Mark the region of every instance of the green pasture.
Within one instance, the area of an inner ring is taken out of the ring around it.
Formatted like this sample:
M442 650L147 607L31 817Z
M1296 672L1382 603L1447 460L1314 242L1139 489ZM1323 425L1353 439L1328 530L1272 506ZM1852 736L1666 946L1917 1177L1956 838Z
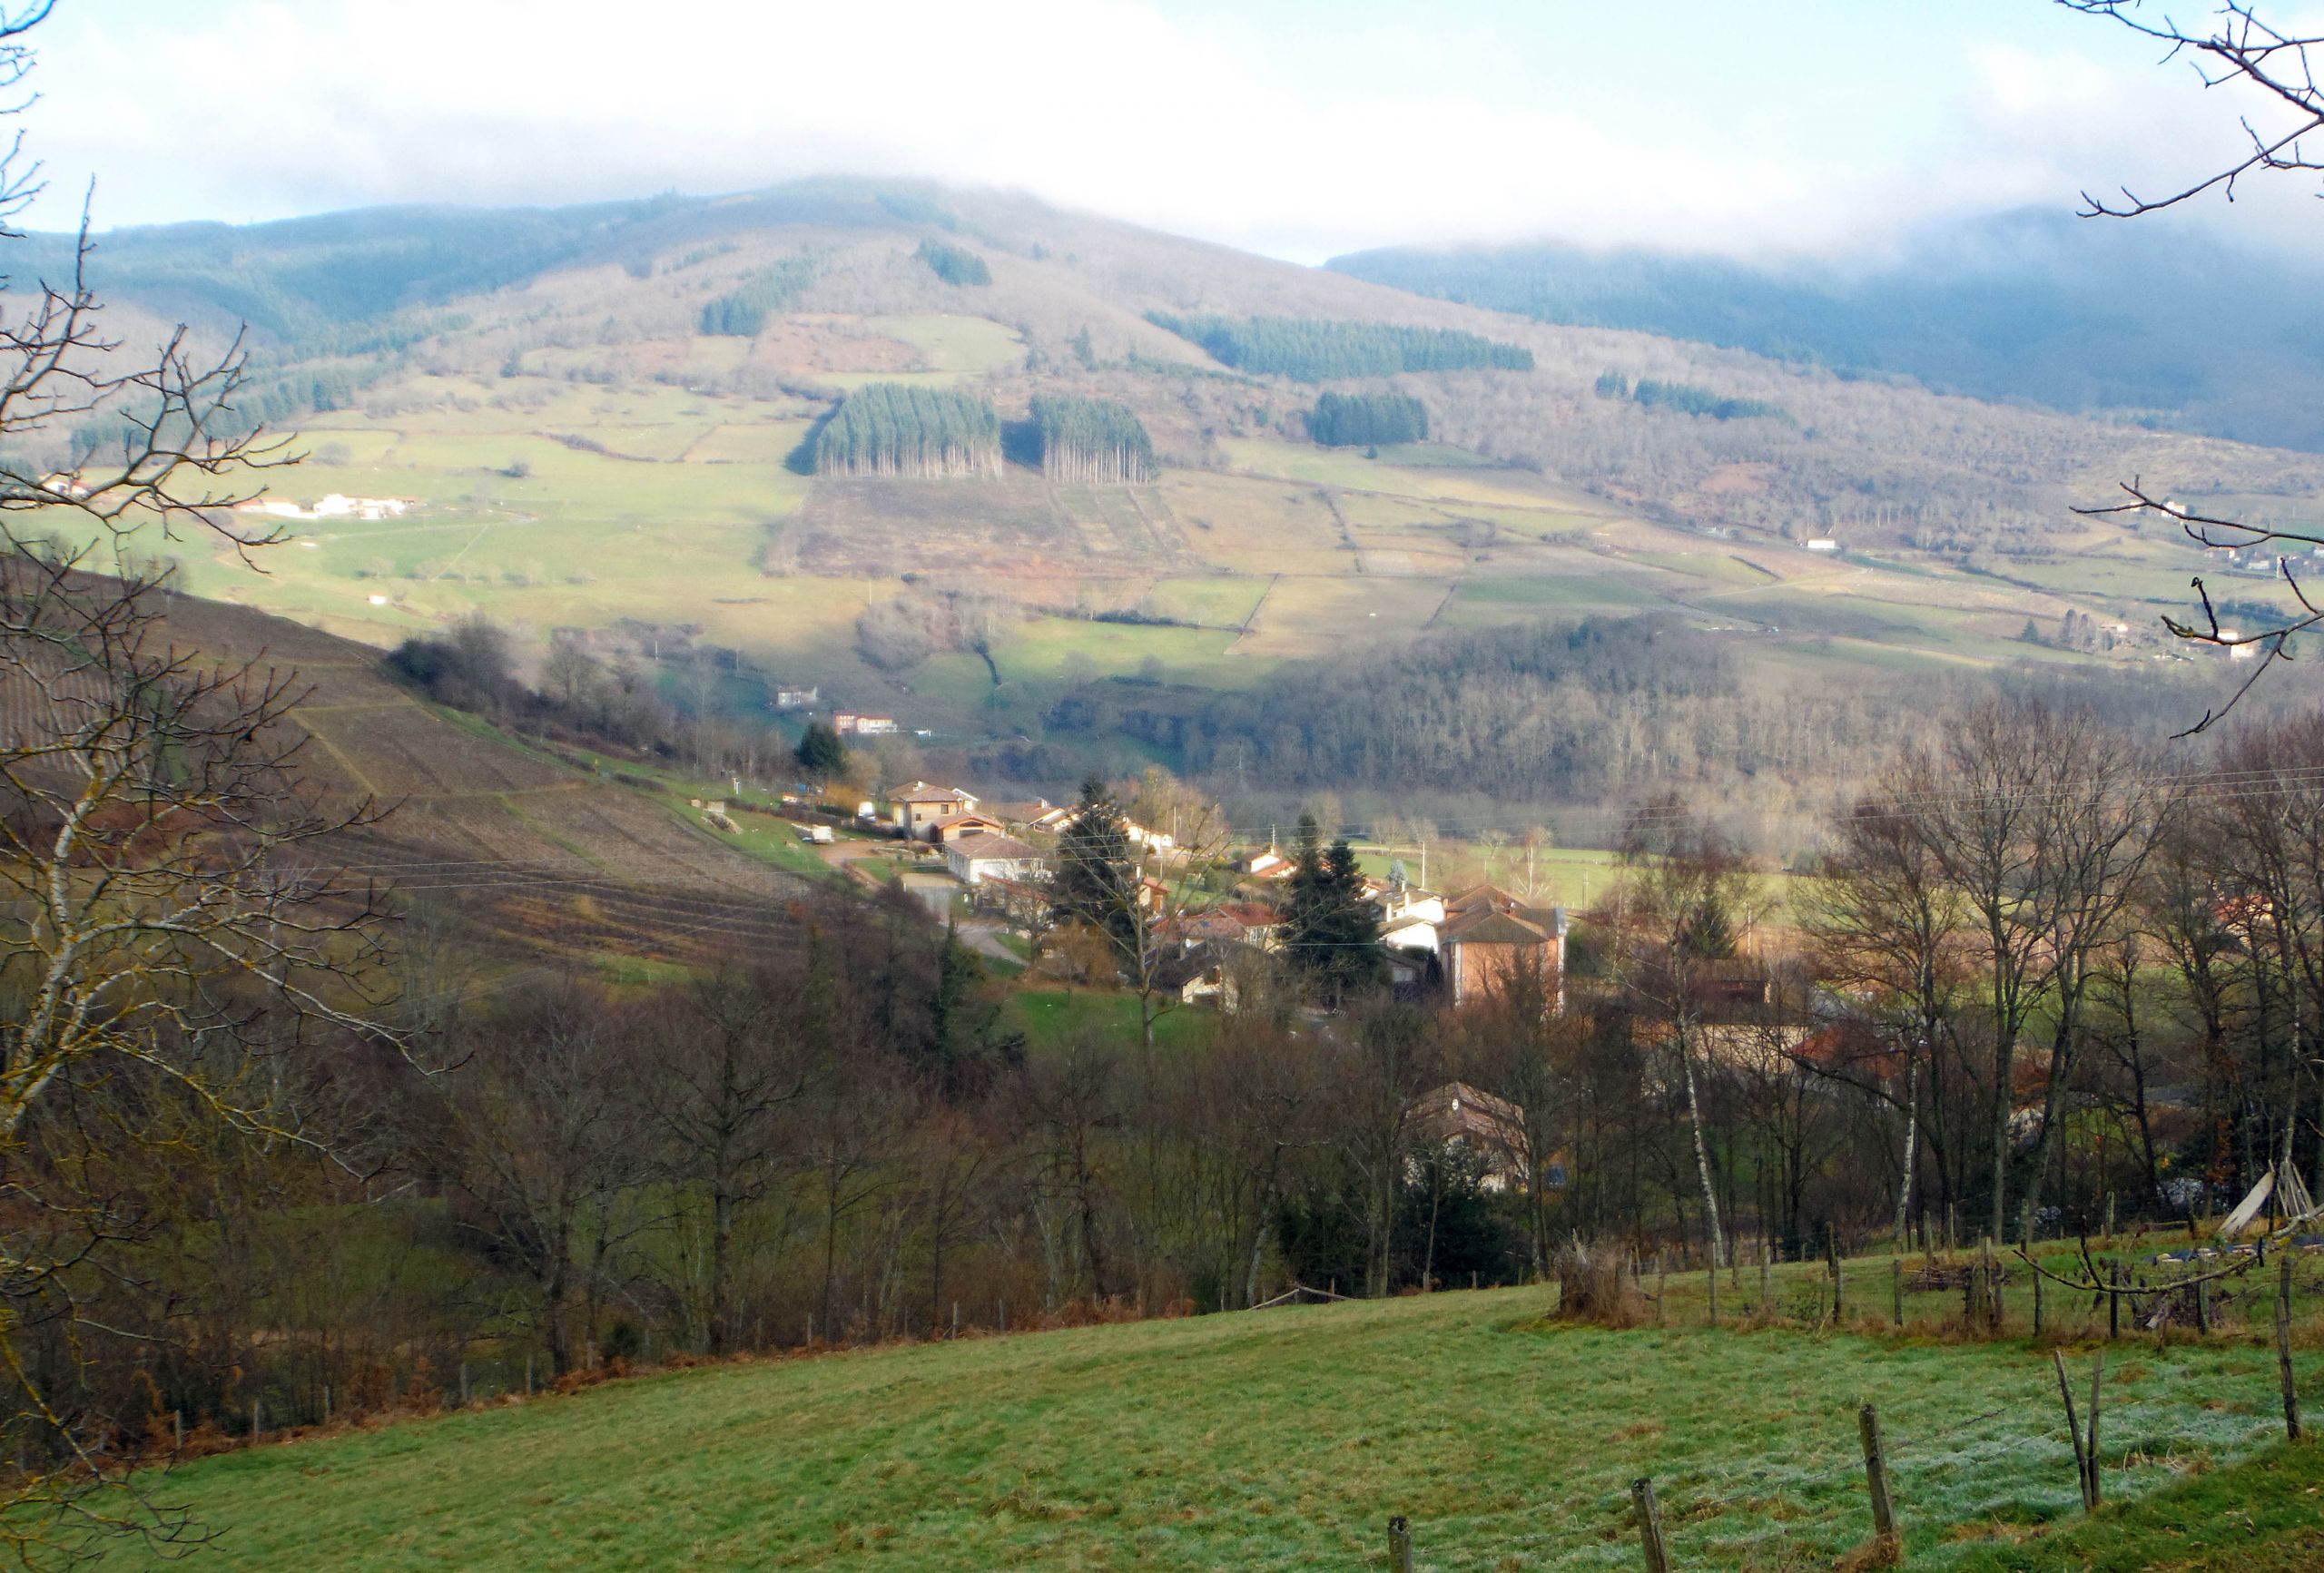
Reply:
M1137 995L1118 990L1098 991L1057 988L1028 988L1007 995L1003 1016L1009 1026L1024 1033L1029 1047L1037 1052L1053 1049L1077 1037L1105 1044L1111 1054L1140 1040L1141 1006ZM1183 1043L1207 1031L1217 1017L1202 1008L1181 1006L1167 996L1159 1003L1167 1008L1156 1022L1157 1046Z
M1568 508L1612 513L1609 506L1527 473L1484 463L1459 468L1438 462L1421 467L1393 463L1386 449L1380 459L1366 458L1362 448L1326 448L1275 440L1228 438L1222 440L1231 467L1244 473L1408 497L1519 507Z
M1168 578L1156 581L1139 605L1147 614L1222 627L1238 627L1246 622L1268 587L1270 579L1251 575L1209 578Z
M1537 607L1551 609L1582 606L1644 607L1664 599L1642 582L1648 575L1601 567L1595 572L1539 575L1512 575L1464 582L1456 589L1455 605Z
M1886 1301L1852 1311L1848 1332L1817 1327L1828 1291L1820 1264L1779 1269L1772 1308L1806 1323L1734 1326L1759 1297L1754 1268L1724 1290L1722 1327L1707 1327L1699 1273L1671 1283L1659 1324L1616 1332L1547 1322L1551 1291L1510 1288L1049 1332L649 1375L570 1398L515 1402L199 1460L153 1484L214 1535L200 1562L223 1569L315 1566L368 1573L424 1567L589 1571L686 1566L1297 1569L1378 1566L1390 1514L1410 1518L1420 1566L1443 1573L1535 1568L1629 1570L1640 1566L1630 1483L1651 1477L1679 1568L1826 1568L1869 1538L1856 1407L1878 1406L1910 1567L1935 1570L2200 1566L2290 1568L2312 1562L2134 1563L2137 1548L2212 1544L2223 1558L2316 1526L2314 1448L2281 1449L2272 1351L2240 1332L2202 1342L2129 1340L2107 1349L2101 1461L2109 1509L2083 1524L2048 1350L2017 1339L1974 1344L1885 1328ZM1886 1282L1886 1260L1849 1264L1865 1293ZM1907 1318L1939 1314L1955 1297L1937 1293L1907 1306ZM2086 1391L2092 1352L2078 1345L2066 1357ZM123 1547L110 1560L139 1568L159 1560ZM2323 1362L2303 1349L2297 1368L2310 1385Z
M862 327L910 344L921 352L927 372L980 375L1013 368L1022 361L1026 347L1020 333L985 318L951 314L871 316L860 320Z
M1253 681L1257 664L1226 654L1236 635L1230 629L1107 623L1081 618L1037 618L1019 625L994 647L994 657L1004 681L1054 682L1075 673L1094 676L1137 675L1148 658L1160 662L1165 681L1236 688Z
M1443 580L1363 575L1334 577L1285 575L1269 592L1247 634L1235 643L1238 654L1283 658L1315 658L1407 638L1427 626L1447 597L1450 587Z

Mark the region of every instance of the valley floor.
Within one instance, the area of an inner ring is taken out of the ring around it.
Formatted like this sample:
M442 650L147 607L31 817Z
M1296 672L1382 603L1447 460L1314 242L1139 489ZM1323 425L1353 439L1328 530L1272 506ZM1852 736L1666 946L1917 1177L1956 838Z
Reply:
M562 1569L813 1567L1289 1569L1374 1565L1391 1514L1410 1515L1423 1568L1634 1568L1640 1564L1629 1485L1653 1477L1680 1568L1827 1567L1869 1536L1856 1405L1878 1404L1915 1569L2312 1567L2319 1450L2280 1444L2272 1351L2232 1335L2200 1346L2126 1341L2109 1349L2102 1441L2109 1508L2083 1524L2048 1350L2017 1341L1975 1346L1903 1334L1674 1326L1615 1332L1545 1323L1549 1291L1509 1289L1101 1327L651 1375L574 1399L532 1401L222 1457L183 1468L159 1487L218 1534L190 1565L214 1568ZM1813 1299L1812 1269L1787 1268L1778 1298ZM2300 1355L2304 1382L2324 1362Z

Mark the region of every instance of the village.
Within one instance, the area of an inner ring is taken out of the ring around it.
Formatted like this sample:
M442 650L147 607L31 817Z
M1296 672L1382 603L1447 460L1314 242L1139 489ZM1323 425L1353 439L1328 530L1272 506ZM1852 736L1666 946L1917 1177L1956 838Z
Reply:
M1115 813L1123 850L1134 866L1134 943L1113 947L1082 943L1057 890L1059 870L1082 805L986 797L963 788L917 779L845 807L794 791L781 798L789 832L853 882L872 890L889 884L921 903L963 943L1032 987L1059 985L1140 994L1155 1011L1191 1007L1230 1017L1256 998L1279 1007L1298 947L1289 898L1300 869L1299 850L1277 838L1254 847L1206 834L1188 839ZM1423 887L1393 858L1384 872L1354 876L1364 945L1375 948L1388 997L1406 1006L1452 1013L1492 1008L1523 994L1552 1020L1616 988L1607 978L1580 980L1570 1001L1568 949L1575 914L1482 880L1446 891ZM1678 1031L1713 1072L1794 1079L1807 1063L1840 1072L1894 1058L1856 1024L1845 1000L1821 998L1751 929L1746 952L1699 962L1680 985L1685 1008L1630 1023L1638 1052L1669 1052ZM1411 1096L1404 1113L1414 1142L1467 1154L1482 1192L1555 1194L1567 1186L1570 1154L1557 1146L1534 1156L1525 1107L1455 1077ZM1297 988L1295 1013L1325 1030L1337 1008ZM843 715L846 735L878 735L886 718ZM705 823L735 833L724 802L701 801Z

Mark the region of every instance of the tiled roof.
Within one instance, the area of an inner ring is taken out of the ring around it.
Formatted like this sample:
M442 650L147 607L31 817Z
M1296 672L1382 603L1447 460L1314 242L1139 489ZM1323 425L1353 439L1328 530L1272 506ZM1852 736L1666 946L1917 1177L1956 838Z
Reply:
M977 801L972 795L950 787L940 787L922 781L912 783L890 794L891 801L901 803L914 803L941 801L973 802Z
M970 860L1019 860L1038 859L1042 855L1039 850L1011 837L989 833L970 837L950 843L951 850Z
M1545 944L1551 939L1549 930L1534 923L1505 911L1488 909L1462 913L1442 926L1441 936L1446 942L1502 944Z

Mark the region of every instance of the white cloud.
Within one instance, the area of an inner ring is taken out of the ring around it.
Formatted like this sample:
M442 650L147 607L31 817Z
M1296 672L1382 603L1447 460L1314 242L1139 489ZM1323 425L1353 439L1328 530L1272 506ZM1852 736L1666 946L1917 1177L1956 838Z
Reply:
M2190 123L2221 113L2117 65L1999 47L1977 54L1974 88L1944 127L1907 152L1840 124L1809 149L1705 130L1706 117L1642 97L1619 124L1531 102L1503 61L1477 75L1305 71L1283 54L1297 36L1236 24L1195 25L1134 0L894 1L869 5L684 0L645 13L631 0L249 0L228 5L154 7L137 25L109 27L92 6L46 40L45 97L30 129L64 187L101 171L100 221L239 220L386 202L552 202L678 190L742 190L813 172L891 173L1026 188L1056 202L1304 258L1386 241L1561 235L1588 241L1822 251L1858 246L1935 212L2030 201L2065 204L2077 187L2184 160ZM1409 29L1365 28L1333 44L1444 58ZM1386 79L1491 84L1381 91Z

